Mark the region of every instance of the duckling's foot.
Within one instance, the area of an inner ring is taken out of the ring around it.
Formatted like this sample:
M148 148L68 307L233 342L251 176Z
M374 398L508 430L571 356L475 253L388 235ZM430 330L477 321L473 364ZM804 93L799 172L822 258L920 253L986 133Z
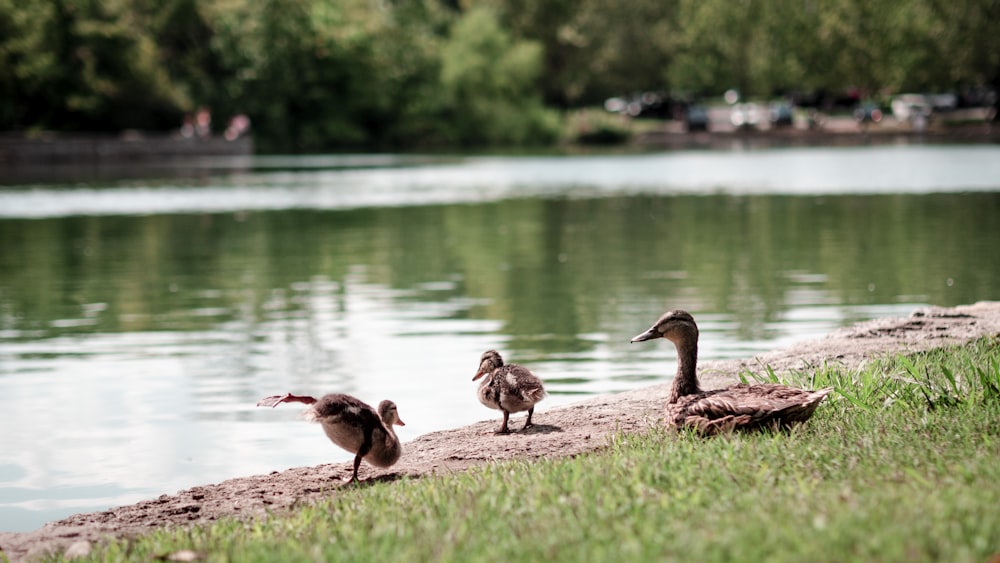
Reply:
M364 453L359 452L356 456L354 461L353 470L351 477L343 480L345 482L345 486L354 484L359 483L358 474L359 469L361 460Z
M508 425L509 413L507 410L503 410L503 418L501 426L494 434L509 434L510 432Z
M531 419L532 419L533 411L533 407L532 407L528 410L528 414L525 422L523 428L525 430L534 426L534 425Z

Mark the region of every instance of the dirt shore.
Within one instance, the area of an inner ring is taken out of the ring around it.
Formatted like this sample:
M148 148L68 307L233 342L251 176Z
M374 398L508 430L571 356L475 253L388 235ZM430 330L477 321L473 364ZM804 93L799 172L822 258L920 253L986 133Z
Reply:
M223 517L252 518L333 495L350 469L350 464L327 464L233 479L95 513L78 514L26 533L0 533L0 550L14 562L33 558L58 549L85 554L94 542L143 533L154 528L204 523ZM376 470L363 463L361 478L392 481L397 478L456 472L491 461L575 455L595 450L606 444L607 436L616 431L635 432L656 423L667 394L667 382L640 390L592 398L575 404L536 412L536 427L521 433L522 415L512 420L513 435L496 436L491 433L499 421L492 419L461 428L427 434L406 444L402 460L390 470ZM1000 301L950 308L930 308L914 311L909 317L877 319L834 332L823 338L743 360L703 362L699 371L704 388L718 387L733 382L742 370L761 371L767 364L780 373L789 369L804 370L830 362L853 368L870 358L898 352L912 352L961 343L986 335L1000 335ZM320 432L316 440L325 440Z

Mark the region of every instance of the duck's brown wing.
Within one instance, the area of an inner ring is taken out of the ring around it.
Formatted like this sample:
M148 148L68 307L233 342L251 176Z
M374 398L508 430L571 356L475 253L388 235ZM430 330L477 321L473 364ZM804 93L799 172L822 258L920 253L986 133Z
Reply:
M832 389L825 389L813 392L775 384L765 384L749 385L741 384L729 388L701 393L685 397L667 408L668 421L677 427L691 426L708 435L739 429L753 429L765 427L784 427L807 420L821 401Z

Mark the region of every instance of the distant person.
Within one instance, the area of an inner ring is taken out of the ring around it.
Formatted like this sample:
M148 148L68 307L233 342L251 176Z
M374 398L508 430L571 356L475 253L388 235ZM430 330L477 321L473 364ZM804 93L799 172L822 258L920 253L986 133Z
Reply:
M250 128L250 118L244 114L237 114L231 118L224 134L226 140L232 141L242 136L248 132Z
M182 125L180 128L180 135L184 138L192 138L195 133L195 129L194 118L191 113L185 113L183 117Z
M197 111L195 119L195 131L199 138L207 138L211 136L211 113L207 107L202 106Z

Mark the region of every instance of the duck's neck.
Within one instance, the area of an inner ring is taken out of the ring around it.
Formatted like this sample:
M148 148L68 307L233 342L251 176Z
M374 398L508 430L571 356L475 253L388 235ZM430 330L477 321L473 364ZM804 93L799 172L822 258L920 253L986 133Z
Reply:
M401 445L397 436L392 422L383 420L383 424L386 430L383 442L373 444L372 451L383 457L391 457L399 453Z
M667 403L673 403L685 396L700 393L700 389L696 373L697 355L697 340L675 341L678 359L678 367Z
M382 418L383 425L385 428L389 437L392 439L397 439L397 437L394 428L394 424L395 420L393 419Z

